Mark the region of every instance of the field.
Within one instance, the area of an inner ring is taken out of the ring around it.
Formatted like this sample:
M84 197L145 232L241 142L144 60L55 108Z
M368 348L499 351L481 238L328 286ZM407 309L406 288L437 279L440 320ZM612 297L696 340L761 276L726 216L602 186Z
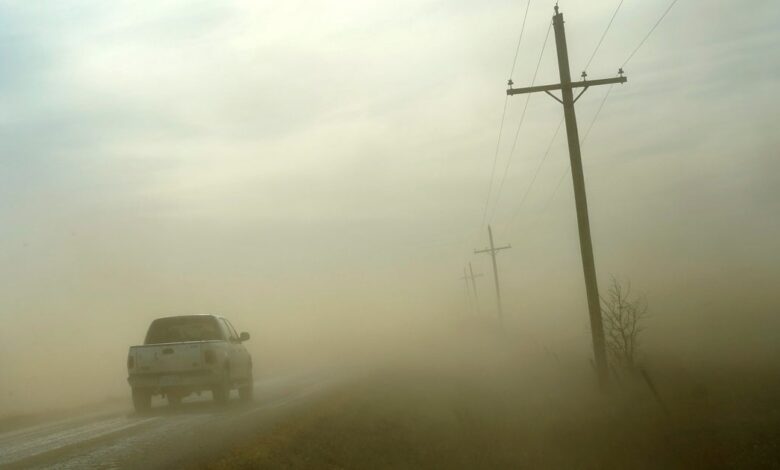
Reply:
M780 468L780 411L778 407L780 380L776 370L743 368L692 370L646 361L648 374L659 392L654 396L641 374L616 379L607 393L598 393L586 362L567 362L549 354L529 359L528 355L514 349L470 356L454 351L450 358L435 363L411 365L406 362L366 371L268 433L249 436L227 455L204 466L210 469L247 468L321 468L325 469L392 468L550 468L554 469L697 468Z

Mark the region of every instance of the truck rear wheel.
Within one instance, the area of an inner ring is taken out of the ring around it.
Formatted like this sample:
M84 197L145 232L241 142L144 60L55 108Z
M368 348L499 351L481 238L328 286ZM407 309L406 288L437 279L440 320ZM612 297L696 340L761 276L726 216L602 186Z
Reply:
M247 384L244 384L238 389L239 393L240 400L246 402L251 401L253 397L253 382L251 378Z
M178 407L180 406L182 401L183 395L178 393L168 393L167 396L168 405L171 407Z
M132 397L134 408L136 412L141 413L148 411L151 407L151 394L148 390L132 388Z
M215 402L221 405L227 404L229 399L230 389L229 385L226 383L222 383L212 388L212 392L213 398Z

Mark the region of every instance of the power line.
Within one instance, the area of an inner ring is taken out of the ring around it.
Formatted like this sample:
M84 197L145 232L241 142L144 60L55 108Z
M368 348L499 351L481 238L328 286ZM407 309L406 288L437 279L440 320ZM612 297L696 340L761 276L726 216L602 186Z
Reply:
M640 49L671 10L677 2L679 0L672 0L670 4L633 51L630 54L621 67L622 70ZM600 104L595 115L582 139L582 143L583 145L601 112L602 109L612 90L612 86L610 86ZM568 173L568 166L566 171L561 177L555 187L549 199L545 205L545 210L556 195L558 189ZM622 2L618 6L618 10L622 4ZM596 49L598 51L598 45Z
M610 85L595 114L581 140L579 145L584 146L591 131L603 108L612 90L614 85ZM559 179L543 210L547 208L554 198L558 189L565 178L569 173L570 166L567 166L566 170Z
M654 32L679 0L672 0L668 6L624 62L620 69L625 68ZM585 70L589 67L598 52L624 1L620 0L586 65ZM494 214L498 204L501 192L516 144L521 126L524 119L530 97L526 101L520 124L516 133L509 159L499 188ZM584 145L612 90L612 86L610 86L600 104L581 141L581 145ZM514 220L538 174L543 162L547 158L545 153L521 201L520 206L510 222L509 227ZM559 180L545 206L545 210L555 196L568 171L568 166L566 171ZM490 198L490 193L486 202L482 225L484 225ZM491 178L491 192L493 180L498 153L496 153ZM520 40L518 46L513 63L512 72L514 71ZM530 0L525 15L527 16L530 5ZM534 80L538 71L539 65L534 75ZM524 18L523 29L525 25L525 16ZM505 114L507 104L505 101ZM546 46L547 36L544 41ZM502 128L504 118L502 116ZM523 32L521 29L521 40ZM549 28L547 33L549 37ZM544 44L542 51L544 53ZM539 62L541 62L541 54Z
M585 142L586 142L589 135L605 104L614 86L615 85L610 85L607 90L607 91L598 108L586 131L581 140L581 146L584 146Z
M510 229L521 209L525 200L530 192L544 162L549 154L553 144L560 130L563 120L562 118L549 144L545 153L539 163L529 185L524 194L517 209L507 225L506 232ZM619 11L625 0L620 0L593 51L588 61L583 70L587 70L596 56ZM613 86L610 86L604 98L601 103L593 120L590 124L582 140L581 145L586 140L589 133L609 94ZM556 186L552 198L564 178L561 178Z
M519 53L521 43L523 38L526 25L526 21L530 7L531 0L529 0L524 15L520 33L517 45L515 54L509 76L510 80L513 75Z
M499 152L508 103L508 97L507 95L503 108L499 131L490 177L489 186L480 226L481 227L485 225L488 210L491 198L493 185L495 176L495 171L498 159ZM511 78L514 72L526 25L527 16L530 9L531 0L529 0L526 7L519 37L509 76L509 82L511 82Z
M673 0L661 16L638 45L631 53L623 64L621 68L625 68L628 63L644 44L667 15L671 10L677 2L679 0Z
M521 128L524 122L530 100L530 94L526 100L510 151L498 189L493 211L490 218L492 220L499 204L502 192L508 173L517 144ZM531 82L532 87L536 81L540 67L548 41L552 25L552 22L548 28Z
M518 89L508 89L506 94L511 95L546 92L563 106L568 140L572 179L574 186L574 197L583 271L585 280L586 294L596 371L601 389L605 391L609 380L606 347L599 293L597 283L595 259L593 252L585 185L581 154L581 148L575 113L575 103L589 87L618 83L625 83L628 79L620 73L620 77L572 83L565 29L564 17L556 4L553 19L555 33L560 83L538 87L526 87ZM555 90L560 90L561 94L560 98L549 92ZM584 88L575 98L574 89Z
M500 146L504 125L508 103L508 96L506 96L504 104L499 129L498 137L492 166L489 187L481 221L480 227L484 226L491 197L493 184Z
M609 30L612 25L614 20L624 1L625 0L620 0L620 1L608 23L605 29L588 61L583 70L583 71L587 71L590 65L595 57L603 42Z
M538 165L527 188L522 197L515 212L506 227L504 234L506 234L519 214L523 205L537 178L543 165L551 151L553 145L559 133L565 118L561 118L555 132L550 141L545 152L540 160Z

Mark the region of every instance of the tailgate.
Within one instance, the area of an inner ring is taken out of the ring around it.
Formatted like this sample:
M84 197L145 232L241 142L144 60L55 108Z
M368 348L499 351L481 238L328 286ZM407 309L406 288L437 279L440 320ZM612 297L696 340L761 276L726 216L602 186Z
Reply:
M184 372L201 369L205 366L202 350L203 342L189 342L185 343L172 343L131 347L131 353L135 359L135 372L145 374L156 374Z

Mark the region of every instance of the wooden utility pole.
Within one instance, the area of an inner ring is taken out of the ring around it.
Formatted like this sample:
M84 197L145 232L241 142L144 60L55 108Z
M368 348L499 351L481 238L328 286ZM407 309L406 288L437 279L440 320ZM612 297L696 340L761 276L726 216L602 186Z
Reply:
M478 277L484 276L480 273L475 276L473 269L472 264L473 263L469 262L469 268L470 278L472 285L475 302L476 306L476 310L477 314L481 314L480 304L479 303L477 289L475 280Z
M497 309L499 324L503 324L503 313L501 295L498 272L496 258L496 253L501 250L510 249L512 245L508 245L501 247L495 247L493 237L491 225L488 225L488 230L490 246L491 247L480 250L475 250L474 254L486 253L490 253L492 260L494 278L497 303Z
M484 275L480 273L475 275L472 267L472 263L470 261L468 264L468 270L464 269L464 275L463 279L467 282L467 289L469 281L471 284L475 307L476 314L480 314L480 307L478 297L477 289L475 279Z
M463 271L463 275L460 280L464 281L464 286L467 299L468 300L467 305L467 310L472 311L473 309L471 303L471 288L469 276L469 273L466 267L464 265Z
M600 385L604 388L608 381L608 369L604 334L593 251L589 224L589 220L579 138L574 104L590 86L622 83L626 82L622 69L618 71L619 76L611 79L588 80L585 70L582 74L583 81L572 83L568 55L563 16L556 4L553 19L557 51L560 80L560 84L514 89L510 80L507 96L543 91L563 105L567 132L581 252L585 281L595 362ZM581 92L574 98L573 88L582 88ZM560 99L550 91L561 90Z
M464 291L466 303L466 312L471 311L471 298L469 290L470 290L468 274L464 266L464 276L459 279L464 281Z

